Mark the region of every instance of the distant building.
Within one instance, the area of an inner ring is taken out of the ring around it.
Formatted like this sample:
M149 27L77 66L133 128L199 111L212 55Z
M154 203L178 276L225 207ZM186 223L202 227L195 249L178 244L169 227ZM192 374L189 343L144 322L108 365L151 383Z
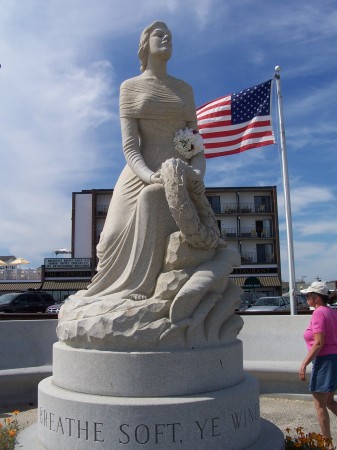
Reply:
M222 238L226 240L228 246L239 251L241 258L241 265L235 268L230 277L246 291L259 295L276 295L281 294L281 273L277 197L276 187L270 187L225 187L206 188L206 193L217 219ZM72 257L77 258L91 258L91 270L93 275L97 264L96 248L106 217L110 201L113 194L113 189L96 189L72 193Z
M41 268L34 269L28 268L23 269L20 265L11 263L16 260L16 256L12 255L2 256L0 254L0 295L4 293L11 292L20 292L25 291L29 289L41 289Z

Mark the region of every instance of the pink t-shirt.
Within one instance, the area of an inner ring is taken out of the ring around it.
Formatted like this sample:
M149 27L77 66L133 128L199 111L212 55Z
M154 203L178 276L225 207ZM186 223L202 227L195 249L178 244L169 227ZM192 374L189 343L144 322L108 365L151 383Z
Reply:
M318 356L321 356L329 354L337 354L337 310L331 308L329 307L321 306L313 311L309 325L304 334L304 337L309 351L314 343L314 333L321 333L325 335L325 343L323 347L318 354Z

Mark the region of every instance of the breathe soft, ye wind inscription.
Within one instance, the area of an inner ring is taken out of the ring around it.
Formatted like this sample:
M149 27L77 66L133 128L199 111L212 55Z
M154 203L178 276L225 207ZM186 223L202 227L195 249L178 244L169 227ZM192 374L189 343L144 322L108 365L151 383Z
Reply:
M39 407L39 425L46 431L58 434L60 437L72 439L78 441L90 441L96 444L95 448L99 448L98 444L107 441L115 443L118 446L122 446L147 445L150 447L156 445L183 444L184 440L193 436L193 439L202 440L219 439L224 438L230 428L232 432L239 432L243 429L249 427L259 420L259 405L256 403L251 406L243 409L234 410L226 414L222 417L213 417L195 418L189 422L172 421L168 423L139 423L135 424L127 423L121 423L117 426L99 420L93 421L66 416Z

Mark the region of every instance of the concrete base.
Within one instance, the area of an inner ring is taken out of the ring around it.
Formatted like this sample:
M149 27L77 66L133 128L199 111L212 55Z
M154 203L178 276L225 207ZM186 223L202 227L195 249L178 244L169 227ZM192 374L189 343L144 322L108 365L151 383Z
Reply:
M242 365L242 343L238 340L222 347L186 351L166 352L109 352L94 350L73 349L59 343L54 345L54 375L39 383L38 420L38 444L45 450L140 450L175 450L221 450L269 449L277 450L285 448L283 434L275 427L263 423L260 418L258 381L250 375L244 373ZM264 439L269 439L264 448Z
M89 394L128 397L160 397L202 393L226 388L235 385L244 379L242 351L242 342L238 339L231 343L218 347L204 349L169 352L112 352L73 348L63 343L55 343L53 349L53 383L58 386L67 390Z
M284 438L280 430L273 424L265 419L261 419L261 430L259 439L251 446L244 450L284 450ZM18 438L18 443L15 447L15 450L48 450L38 442L37 433L37 425L35 424L20 432ZM223 450L225 448L221 445L219 448ZM184 446L180 446L181 450L183 450Z
M249 375L240 383L230 388L201 395L158 398L133 398L98 396L70 392L54 385L51 377L40 382L39 389L38 439L43 449L52 450L114 450L121 449L134 450L139 448L164 450L171 449L216 450L271 449L275 450L284 448L284 440L282 432L273 426L265 424L263 429L266 436L262 436L262 422L260 418L257 381ZM268 434L268 441L262 446L263 440Z

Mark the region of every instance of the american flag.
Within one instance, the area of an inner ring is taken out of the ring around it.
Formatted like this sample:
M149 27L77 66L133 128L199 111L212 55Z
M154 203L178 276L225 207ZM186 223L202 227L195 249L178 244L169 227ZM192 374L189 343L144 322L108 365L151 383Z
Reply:
M250 149L275 143L271 120L270 109L272 79L261 84L224 97L219 98L204 105L197 109L197 116L199 131L203 138L204 142L206 159L214 157L239 153Z

